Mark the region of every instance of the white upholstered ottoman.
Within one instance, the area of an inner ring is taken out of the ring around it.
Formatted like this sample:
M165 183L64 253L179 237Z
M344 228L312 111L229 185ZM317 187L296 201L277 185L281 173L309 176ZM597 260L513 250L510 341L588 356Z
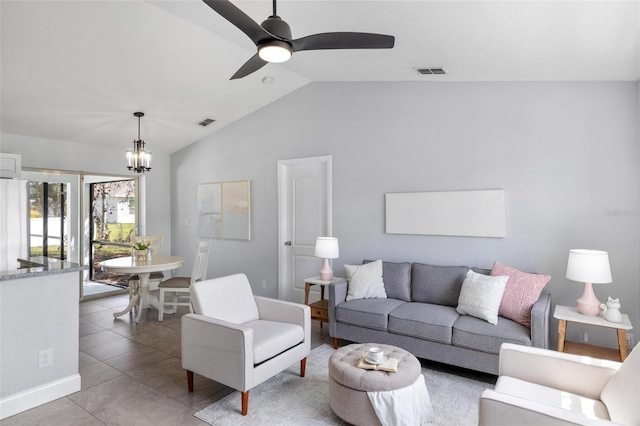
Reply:
M396 391L414 385L421 374L421 365L416 357L403 349L391 345L375 344L352 344L337 349L329 360L329 394L330 404L333 410L340 418L353 425L377 425L381 424L369 398L366 392L375 392ZM367 370L356 367L357 363L369 348L375 346L383 348L385 356L398 359L398 371L394 373L389 373L382 371ZM426 401L424 409L431 414L431 406L425 386Z

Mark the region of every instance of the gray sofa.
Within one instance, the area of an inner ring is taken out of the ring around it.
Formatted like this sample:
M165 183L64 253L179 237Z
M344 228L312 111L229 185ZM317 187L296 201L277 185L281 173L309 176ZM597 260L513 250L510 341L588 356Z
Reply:
M456 308L463 281L469 268L464 266L438 266L419 263L403 263L383 262L383 278L387 299L362 299L346 301L347 291L347 280L341 280L329 285L329 333L334 339L334 347L338 348L338 339L361 343L369 342L396 345L421 358L497 375L500 345L505 342L544 348L549 347L549 319L551 299L549 294L543 292L531 310L531 329L504 317L499 317L496 326L476 317L458 314ZM489 275L490 271L485 269L471 268L475 272Z

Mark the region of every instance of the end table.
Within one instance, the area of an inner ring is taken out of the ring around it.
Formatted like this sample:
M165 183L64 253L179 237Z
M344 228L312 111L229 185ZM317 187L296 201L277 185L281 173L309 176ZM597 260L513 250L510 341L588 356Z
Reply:
M557 351L564 352L623 362L626 358L628 354L626 338L626 331L633 328L627 314L622 314L622 321L618 323L608 321L601 316L589 316L579 313L575 307L556 305L554 312L554 318L559 319L558 334L558 340ZM598 326L617 330L618 350L577 342L565 341L567 322L573 322L588 325Z
M339 277L334 277L332 280L328 281L321 280L319 276L305 279L305 299L304 303L311 307L311 318L320 321L321 328L324 322L329 322L328 309L328 301L324 297L325 286L342 279ZM309 293L312 285L319 285L320 287L321 297L319 301L309 304Z

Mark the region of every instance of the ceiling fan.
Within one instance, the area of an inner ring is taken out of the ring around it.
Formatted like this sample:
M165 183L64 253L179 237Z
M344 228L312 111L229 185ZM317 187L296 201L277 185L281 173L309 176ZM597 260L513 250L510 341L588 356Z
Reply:
M276 14L276 0L273 0L273 14L264 21L260 25L233 4L227 0L202 0L210 7L247 35L257 47L258 52L243 65L231 78L232 80L242 78L260 69L269 62L283 62L289 59L294 52L307 50L344 49L374 49L393 48L395 40L394 36L378 34L353 32L336 32L315 34L297 39L293 39L289 25Z

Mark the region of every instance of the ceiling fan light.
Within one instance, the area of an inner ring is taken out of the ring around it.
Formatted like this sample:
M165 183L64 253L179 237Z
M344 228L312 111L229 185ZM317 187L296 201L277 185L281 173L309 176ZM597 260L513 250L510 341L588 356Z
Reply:
M290 59L292 55L292 51L291 46L287 43L282 41L276 40L271 41L260 45L258 51L258 56L265 61L273 63L279 63L284 62Z

